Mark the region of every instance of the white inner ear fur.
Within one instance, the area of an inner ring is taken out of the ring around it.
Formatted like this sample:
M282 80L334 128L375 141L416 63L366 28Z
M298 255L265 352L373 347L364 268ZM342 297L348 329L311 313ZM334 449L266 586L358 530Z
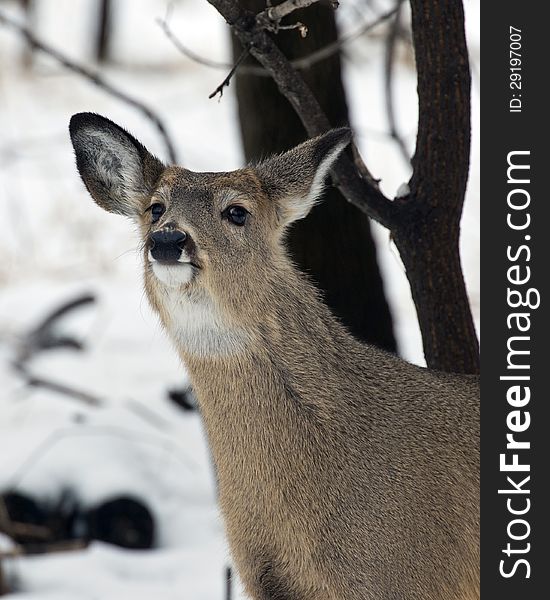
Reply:
M145 191L140 157L136 149L131 143L113 136L109 132L86 128L78 134L88 138L88 146L92 144L96 178L103 182L107 188L111 190L116 199L127 207L129 213L135 213L139 207L136 197L142 196Z
M342 151L347 145L349 141L344 141L334 147L324 158L319 165L316 171L308 193L306 197L293 197L288 199L286 203L286 209L289 220L293 221L305 218L322 194L326 183L326 178L332 166Z

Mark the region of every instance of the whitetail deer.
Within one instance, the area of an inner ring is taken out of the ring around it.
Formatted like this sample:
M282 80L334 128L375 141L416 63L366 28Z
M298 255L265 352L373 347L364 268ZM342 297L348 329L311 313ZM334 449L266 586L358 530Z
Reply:
M397 357L355 340L329 311L316 290L289 260L284 246L285 229L295 220L305 217L320 196L327 173L350 139L349 129L336 129L255 166L227 173L198 173L174 166L166 167L123 129L99 115L84 113L73 116L70 127L78 169L92 198L105 210L128 216L138 224L144 244L144 276L148 298L180 353L196 391L218 473L220 503L233 558L249 595L256 600L472 600L479 597L478 486L478 379L435 372L408 364Z

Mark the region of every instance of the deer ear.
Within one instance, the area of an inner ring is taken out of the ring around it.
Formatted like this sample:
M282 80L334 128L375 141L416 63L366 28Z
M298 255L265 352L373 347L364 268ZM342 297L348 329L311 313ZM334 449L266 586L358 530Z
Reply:
M352 134L350 128L339 128L331 130L320 136L309 140L282 154L271 157L257 166L257 172L268 194L277 204L278 213L284 225L305 217L320 197L325 186L326 176L342 151L351 140Z
M69 130L76 157L77 168L87 189L97 204L107 211L133 217L142 211L159 177L164 169L164 165L147 151L145 147L126 131L108 119L93 113L78 113L71 118Z

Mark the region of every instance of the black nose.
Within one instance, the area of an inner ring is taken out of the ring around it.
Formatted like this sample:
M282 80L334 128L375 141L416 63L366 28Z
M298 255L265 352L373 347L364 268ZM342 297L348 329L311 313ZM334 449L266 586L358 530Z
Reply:
M164 261L177 261L180 257L188 235L184 232L176 230L161 230L151 234L150 239L150 250L152 255L155 260Z

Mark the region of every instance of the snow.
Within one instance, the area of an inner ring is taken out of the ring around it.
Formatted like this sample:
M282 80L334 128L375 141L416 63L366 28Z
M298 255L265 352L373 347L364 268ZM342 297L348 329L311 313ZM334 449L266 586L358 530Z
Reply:
M410 192L410 188L408 182L403 182L398 188L395 195L396 198L401 198L407 196Z
M213 598L223 598L224 581L220 571L219 583L212 579L214 557L220 552L216 544L211 547L203 543L200 553L193 547L178 552L163 550L144 552L130 551L95 542L85 551L52 554L46 559L36 556L19 561L16 575L18 580L25 582L25 592L17 594L16 599L35 600L85 600L89 599L114 600L129 598L140 600L160 599L165 600L188 598L196 600L209 600Z
M196 414L184 413L167 399L166 390L185 386L186 373L143 296L137 236L128 220L104 213L93 204L76 174L66 125L74 112L89 110L104 114L136 134L153 152L166 159L164 147L156 129L133 109L42 57L30 71L22 68L20 39L11 31L0 27L0 202L5 226L0 241L0 480L0 489L14 488L55 500L63 489L71 489L85 508L122 492L144 499L157 520L157 547L151 551L130 551L95 542L85 550L3 560L4 570L17 589L19 600L51 600L143 598L223 599L225 570L229 558L216 505L214 478L200 420ZM229 170L242 165L235 100L230 86L220 101L207 99L226 73L203 67L179 55L154 20L165 15L166 3L161 0L119 0L113 49L116 61L105 69L105 78L151 106L162 116L175 141L180 160L194 170ZM387 135L381 85L382 47L360 38L346 48L345 75L354 127L363 157L385 192L393 196L410 171ZM93 292L98 302L79 310L63 321L63 330L85 342L84 352L58 350L41 354L31 362L32 372L95 395L102 403L97 407L41 389L26 387L10 365L22 335L55 307L85 292ZM472 56L476 62L474 82L473 149L470 181L462 224L462 258L477 325L479 313L479 92L475 82L479 74L479 1L468 0L466 6ZM36 32L45 40L78 60L89 61L91 42L90 26L97 3L91 0L39 0ZM402 354L414 362L423 363L418 326L403 267L385 229L373 225ZM213 60L229 62L229 45L224 22L205 0L181 0L174 4L171 28L195 52ZM413 150L416 118L415 77L404 61L398 65L396 84L397 115L409 149ZM343 28L355 31L361 2L355 1L338 9ZM1 9L18 15L18 3L4 2ZM0 552L10 547L4 535L0 540Z

